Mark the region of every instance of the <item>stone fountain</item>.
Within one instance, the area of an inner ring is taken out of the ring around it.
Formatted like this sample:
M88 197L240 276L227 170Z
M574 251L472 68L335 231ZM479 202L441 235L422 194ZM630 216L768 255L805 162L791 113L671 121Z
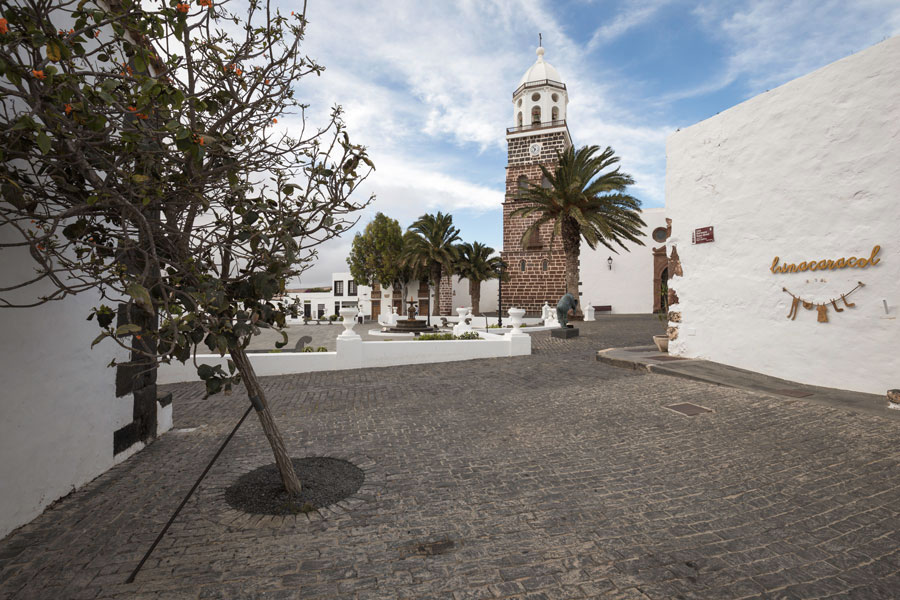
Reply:
M382 329L383 332L400 333L423 333L433 331L433 329L426 324L426 322L416 319L415 314L415 305L410 302L407 312L408 319L398 319L395 326L391 327L386 327Z

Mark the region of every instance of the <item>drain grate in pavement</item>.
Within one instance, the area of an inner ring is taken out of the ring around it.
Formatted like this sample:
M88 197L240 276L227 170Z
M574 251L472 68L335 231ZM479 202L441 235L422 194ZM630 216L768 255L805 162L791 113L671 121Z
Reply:
M448 539L444 539L420 544L415 546L415 553L424 556L432 556L445 554L455 547L455 542Z
M649 358L653 360L662 361L669 361L684 360L688 360L683 357L669 356L650 356Z
M689 403L682 403L678 404L670 405L664 407L687 416L694 416L713 411L704 407Z
M806 397L814 395L814 392L807 391L796 389L777 389L772 391L779 395L787 396L791 397L800 398Z

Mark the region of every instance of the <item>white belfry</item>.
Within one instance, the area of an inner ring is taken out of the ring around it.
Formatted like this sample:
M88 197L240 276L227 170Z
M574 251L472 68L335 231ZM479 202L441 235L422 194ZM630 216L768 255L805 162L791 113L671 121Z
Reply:
M568 102L568 96L566 88L558 71L543 58L545 52L543 47L538 47L536 52L538 57L536 62L527 70L521 79L513 97L514 113L514 122L516 127L528 127L539 124L548 125L553 122L558 122L566 120L566 110Z

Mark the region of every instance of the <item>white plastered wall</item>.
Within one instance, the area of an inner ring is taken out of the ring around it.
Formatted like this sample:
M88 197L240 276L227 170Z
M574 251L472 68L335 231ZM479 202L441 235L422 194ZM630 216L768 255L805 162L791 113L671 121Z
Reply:
M677 246L685 275L669 283L677 291L682 319L678 338L670 343L669 353L711 360L803 383L882 394L888 389L900 387L900 326L896 317L900 311L900 105L900 37L895 37L752 99L696 125L671 135L667 144L666 206L674 226L668 246ZM880 263L870 267L774 275L769 269L775 256L788 263L855 256L868 257L875 245L881 245ZM811 301L824 302L852 289L860 281L866 285L848 299L856 306L838 313L828 305L828 323L818 323L816 311L800 308L795 320L787 319L793 299L782 288ZM692 246L691 231L713 225L716 241Z
M84 294L38 307L23 309L0 308L0 354L2 358L0 419L0 537L37 516L49 504L87 482L143 447L141 442L113 457L113 433L133 420L133 396L115 397L115 370L106 367L114 357L124 361L126 355L108 340L90 349L90 343L99 331L95 321L85 321L90 309L98 303L95 296ZM5 283L33 276L32 260L23 252L5 248L0 254L0 265ZM171 404L158 414L161 431L171 426ZM21 300L32 299L49 290L32 287L18 295Z
M495 278L481 283L479 305L479 312L496 312L498 303L498 282ZM472 303L469 291L469 282L466 278L461 280L458 276L453 276L453 304L451 312L451 316L456 316L456 307L470 307ZM511 307L505 306L506 310Z
M612 307L612 313L627 314L652 313L654 305L654 265L652 249L664 245L653 240L651 236L653 230L659 227L666 227L665 219L666 213L664 208L643 209L642 218L648 226L643 230L645 234L641 239L645 245L626 243L627 250L615 246L619 253L615 253L604 246L600 246L595 250L591 250L582 239L580 260L581 302L584 306L591 305L596 306L607 305ZM610 256L613 260L612 268L607 264Z

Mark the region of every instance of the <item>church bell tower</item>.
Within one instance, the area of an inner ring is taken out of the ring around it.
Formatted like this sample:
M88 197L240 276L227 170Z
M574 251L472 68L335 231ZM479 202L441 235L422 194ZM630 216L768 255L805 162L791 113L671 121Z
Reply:
M566 121L568 98L567 89L556 69L544 60L544 47L537 47L537 61L525 72L513 94L513 127L507 128L508 156L505 199L503 205L503 251L501 255L506 265L509 281L504 283L503 303L505 307L524 308L529 316L539 313L545 300L553 307L565 291L565 258L561 236L557 236L551 245L552 224L546 224L522 246L522 234L539 216L509 217L513 211L528 204L519 198L519 190L526 188L528 184L543 184L541 165L552 171L557 163L557 154L572 145Z

